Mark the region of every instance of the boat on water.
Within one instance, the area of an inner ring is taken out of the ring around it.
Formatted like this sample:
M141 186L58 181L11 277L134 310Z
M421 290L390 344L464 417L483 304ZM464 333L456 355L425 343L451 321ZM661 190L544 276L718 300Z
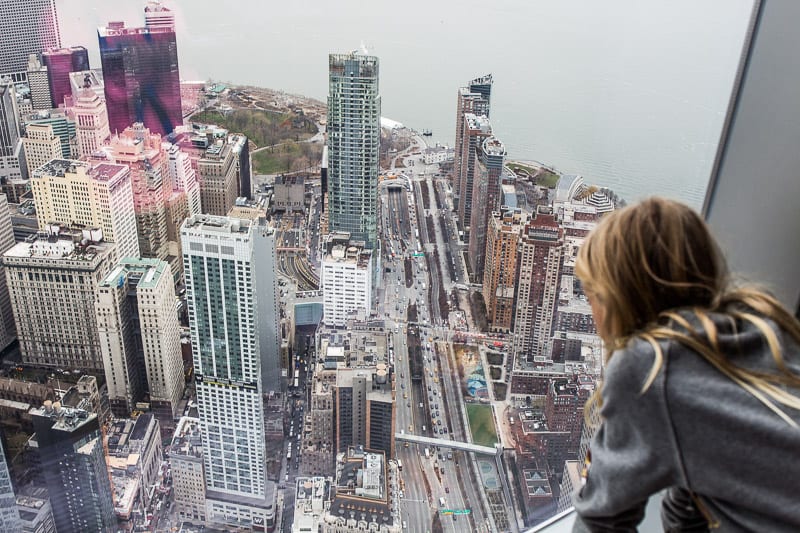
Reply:
M432 136L432 131L427 129L424 129L422 133L423 136Z

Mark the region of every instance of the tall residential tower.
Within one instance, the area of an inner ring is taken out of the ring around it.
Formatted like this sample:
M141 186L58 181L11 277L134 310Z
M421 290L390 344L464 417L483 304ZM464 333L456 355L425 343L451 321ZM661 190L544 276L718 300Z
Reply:
M360 52L353 52L349 54L330 54L329 59L329 88L327 126L328 130L329 214L330 232L348 232L354 240L364 241L366 249L374 249L377 245L377 194L379 162L380 127L379 58Z

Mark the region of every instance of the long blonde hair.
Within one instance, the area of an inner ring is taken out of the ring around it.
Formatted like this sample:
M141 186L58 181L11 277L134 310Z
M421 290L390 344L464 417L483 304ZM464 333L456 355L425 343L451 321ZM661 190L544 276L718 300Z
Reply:
M696 212L681 203L661 198L651 198L607 215L590 234L580 249L575 270L587 295L603 309L604 316L598 325L599 333L606 346L606 362L635 336L648 341L655 351L655 362L642 388L642 394L648 389L662 368L664 357L659 341L674 340L696 352L721 372L750 393L791 425L797 425L777 404L800 410L800 399L783 389L781 385L800 386L800 377L787 368L777 335L765 319L770 319L800 345L800 323L772 295L752 287L734 287L719 249L706 224ZM718 347L718 328L708 313L723 313L733 320L749 322L761 332L769 347L775 363L775 372L758 372L734 365ZM678 310L687 310L694 314L702 329L699 333ZM586 408L600 407L600 387Z

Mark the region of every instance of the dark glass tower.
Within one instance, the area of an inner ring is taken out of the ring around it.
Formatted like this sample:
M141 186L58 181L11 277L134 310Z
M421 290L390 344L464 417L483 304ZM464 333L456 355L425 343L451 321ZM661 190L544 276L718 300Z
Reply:
M42 62L47 68L52 107L55 108L64 103L64 96L71 94L71 87L69 74L73 72L80 72L89 70L88 50L82 46L48 49L42 53Z
M179 71L176 38L173 13L156 2L150 2L145 9L145 28L126 28L123 22L110 22L107 27L98 28L99 47L105 86L105 93L111 133L120 132L135 122L142 122L152 132L168 136L182 121Z

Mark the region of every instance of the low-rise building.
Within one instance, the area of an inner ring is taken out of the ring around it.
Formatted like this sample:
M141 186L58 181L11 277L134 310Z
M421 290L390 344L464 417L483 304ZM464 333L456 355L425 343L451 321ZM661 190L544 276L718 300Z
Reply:
M292 524L292 533L313 533L319 531L323 516L330 509L333 479L327 477L298 477L296 481L294 520Z
M303 176L291 175L280 175L275 178L273 198L273 209L276 211L302 211L304 208L305 184L305 180Z

